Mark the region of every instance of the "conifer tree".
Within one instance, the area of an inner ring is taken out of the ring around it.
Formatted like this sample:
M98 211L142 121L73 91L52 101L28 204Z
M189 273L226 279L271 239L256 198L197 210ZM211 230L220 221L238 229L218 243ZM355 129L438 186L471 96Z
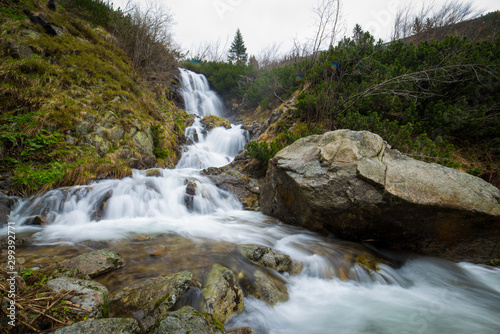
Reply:
M230 49L229 50L228 54L229 52L228 58L230 62L238 64L246 64L248 57L242 36L240 31L239 28L238 28Z

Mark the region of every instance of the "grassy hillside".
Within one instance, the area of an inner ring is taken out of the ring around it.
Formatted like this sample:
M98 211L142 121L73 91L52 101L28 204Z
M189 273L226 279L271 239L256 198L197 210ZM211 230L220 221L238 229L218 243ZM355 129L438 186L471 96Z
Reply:
M169 88L166 83L157 82L153 85L145 81L137 74L129 57L118 45L116 39L101 26L93 25L79 18L72 12L58 5L57 11L47 10L45 1L32 0L9 1L1 0L0 7L0 167L4 179L12 179L12 193L29 195L41 189L85 183L93 179L105 177L121 177L131 173L131 168L143 168L157 166L173 166L179 157L178 145L183 138L183 128L190 117L167 99ZM39 19L43 20L49 27L42 27Z

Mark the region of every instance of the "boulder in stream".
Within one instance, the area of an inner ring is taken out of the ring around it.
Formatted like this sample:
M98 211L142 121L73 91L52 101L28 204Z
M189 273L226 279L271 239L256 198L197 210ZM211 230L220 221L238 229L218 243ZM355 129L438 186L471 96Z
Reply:
M288 293L285 281L264 269L262 270L255 270L252 274L246 273L238 273L238 279L239 283L243 290L246 296L250 295L267 303L272 306L279 302L283 302L289 299Z
M118 254L111 251L103 250L98 250L80 255L73 258L62 263L63 267L76 269L92 278L123 267L125 263L124 259Z
M211 314L201 313L188 306L186 306L176 311L165 313L158 317L153 327L149 333L154 334L172 333L173 334L223 334L225 333L223 325L214 318Z
M404 249L460 261L485 262L500 255L500 190L482 179L456 170L432 163L427 163L410 158L393 149L378 135L365 131L338 130L301 139L277 153L270 162L262 192L261 203L262 212L291 224L354 241L373 241L377 246L398 250Z
M112 303L115 309L121 309L126 312L133 312L134 316L147 328L151 327L155 322L156 318L163 313L180 308L179 302L185 305L182 297L186 294L194 295L192 291L196 291L201 290L201 284L193 278L193 274L188 271L184 271L168 276L164 276L144 281L139 282L131 286L126 287L112 298ZM197 305L199 301L194 301Z
M213 314L217 320L223 323L233 315L242 312L244 307L244 295L237 281L235 274L228 268L219 264L214 264L208 271L206 275L206 281L204 285L203 291L206 299L209 312Z
M109 293L107 288L103 285L97 282L67 277L59 277L61 278L52 279L47 282L47 286L51 288L53 291L58 292L65 290L69 291L73 290L77 295L70 298L71 302L79 305L83 308L90 311L87 315L91 318L95 318L108 317L109 315L108 297Z
M237 247L241 254L250 261L258 265L279 271L280 272L284 272L290 270L292 262L290 256L275 251L269 247L258 245L241 245Z

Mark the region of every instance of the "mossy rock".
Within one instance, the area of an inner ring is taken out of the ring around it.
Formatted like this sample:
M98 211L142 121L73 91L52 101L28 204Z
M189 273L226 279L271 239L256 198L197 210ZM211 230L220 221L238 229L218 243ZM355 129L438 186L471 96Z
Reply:
M231 129L231 125L229 121L225 119L215 115L206 115L201 121L201 122L205 127L208 130L210 130L217 127L223 127L227 129Z
M62 263L63 266L67 268L74 268L87 275L92 278L123 267L125 263L124 259L118 254L111 251L101 250L98 250L80 255Z
M214 264L207 272L203 291L206 299L209 312L213 314L217 320L223 323L233 315L242 312L244 307L244 297L243 292L237 282L235 274L228 268L219 264Z
M154 279L141 281L131 286L126 287L111 299L115 309L123 309L126 312L134 312L136 318L147 328L151 327L154 323L156 318L163 313L173 310L177 302L182 299L182 296L192 290L201 289L201 284L193 278L193 274L188 271L184 271L168 276L159 277Z
M113 333L126 334L140 334L142 333L139 322L135 319L131 318L108 318L106 319L95 319L78 322L70 326L64 327L52 332L52 334L78 334L82 333L91 334Z
M47 286L51 288L53 291L58 292L65 290L69 291L73 290L77 295L70 298L71 302L79 305L85 309L90 310L88 316L94 318L109 317L109 311L108 298L109 294L108 289L103 285L97 282L67 277L59 277L61 278L52 279L47 282Z
M152 329L149 333L152 334L172 333L179 334L223 334L225 333L223 325L214 318L211 314L201 313L188 306L186 306L176 311L165 313L158 317Z
M288 271L290 269L292 262L290 256L275 251L269 247L258 245L241 245L237 247L240 253L240 254L255 264L282 272Z
M287 301L289 297L286 285L286 282L264 269L254 271L251 275L240 273L238 275L238 281L246 296L250 295L267 303L272 306L279 302Z

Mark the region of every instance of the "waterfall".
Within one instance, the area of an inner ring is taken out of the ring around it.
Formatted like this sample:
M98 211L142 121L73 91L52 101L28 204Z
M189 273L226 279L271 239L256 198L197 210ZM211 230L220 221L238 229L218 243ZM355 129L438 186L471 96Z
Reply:
M245 312L226 322L226 329L249 326L257 333L383 333L395 334L418 333L500 333L500 270L465 263L457 264L442 260L412 256L399 269L380 263L377 270L369 270L356 263L344 268L340 275L340 266L347 258L367 253L363 246L325 237L298 227L285 225L260 213L245 211L233 194L218 188L206 177L201 175L200 169L229 163L244 146L247 139L245 131L239 126L232 125L231 129L217 128L206 132L197 117L192 125L186 129L186 135L194 142L183 154L176 169L165 169L155 176L148 176L147 171L134 170L132 176L119 180L104 180L89 185L52 190L40 196L27 199L17 205L10 218L15 223L17 236L28 232L38 248L48 244L60 247L92 241L105 242L111 249L125 243L121 250L128 250L127 267L119 270L130 270L146 260L149 273L161 264L162 258L149 257L144 245L133 240L138 235L152 236L152 244L161 243L161 235L175 235L196 243L197 254L200 258L209 250L216 252L217 260L211 257L208 261L231 262L234 258L234 252L225 250L222 245L256 244L264 245L291 256L294 262L301 262L304 268L299 275L278 274L287 284L290 299L272 307L252 297L245 297ZM186 109L195 115L222 114L222 104L214 92L210 91L205 77L186 70L180 70ZM46 226L28 225L34 216L42 216L48 222ZM111 276L110 286L120 284L123 276ZM181 260L167 262L161 269L167 271L171 262L184 262L184 252ZM214 262L207 262L200 265L205 268ZM4 236L8 233L5 227L0 232ZM137 270L143 275L144 267L140 266ZM165 275L161 270L152 274ZM222 244L214 248L213 243Z
M185 105L185 109L188 113L200 116L204 116L212 114L219 116L221 115L224 107L221 100L214 91L210 90L209 84L205 76L193 72L185 69L180 69L181 90Z

